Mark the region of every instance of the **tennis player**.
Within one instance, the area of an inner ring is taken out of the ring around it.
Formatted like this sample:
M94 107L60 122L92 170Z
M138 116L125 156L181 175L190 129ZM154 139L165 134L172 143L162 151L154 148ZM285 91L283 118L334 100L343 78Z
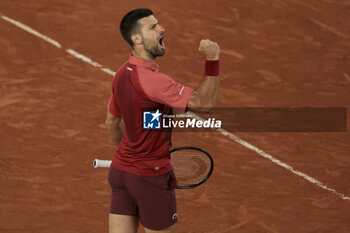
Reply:
M143 113L145 109L154 111L153 116L156 120L160 112L167 114L173 108L180 112L184 112L188 109L195 110L199 108L212 109L217 101L219 85L219 57L220 49L217 43L207 40L200 40L199 50L205 57L204 76L197 91L191 88L175 81L170 77L160 72L155 60L159 56L163 56L165 52L165 29L161 26L150 9L136 9L125 15L120 23L120 32L132 49L129 59L118 70L112 82L112 93L108 105L106 124L113 142L117 147L109 172L109 180L112 190L109 220L109 233L136 233L140 222L144 227L146 233L156 232L165 233L174 233L177 217L175 193L176 179L170 161L169 151L171 144L170 140L171 132L160 129L143 129Z

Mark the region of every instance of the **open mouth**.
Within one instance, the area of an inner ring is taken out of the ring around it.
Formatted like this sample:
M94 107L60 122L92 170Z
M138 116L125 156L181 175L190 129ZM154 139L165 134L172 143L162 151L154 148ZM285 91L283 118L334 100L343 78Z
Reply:
M165 46L164 41L164 37L161 37L159 40L160 47L161 46L164 50Z

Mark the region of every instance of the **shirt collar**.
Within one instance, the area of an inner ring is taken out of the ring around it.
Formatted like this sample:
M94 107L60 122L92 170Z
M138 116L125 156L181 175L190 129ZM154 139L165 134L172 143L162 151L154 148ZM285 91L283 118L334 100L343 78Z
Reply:
M159 65L155 63L141 58L135 57L131 55L129 57L129 61L132 65L133 64L144 67L145 68L151 70L155 72L159 72Z

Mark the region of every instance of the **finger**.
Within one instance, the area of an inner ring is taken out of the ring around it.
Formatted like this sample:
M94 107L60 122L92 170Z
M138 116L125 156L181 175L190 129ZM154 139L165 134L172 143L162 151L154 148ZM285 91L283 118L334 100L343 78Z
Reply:
M197 50L202 51L203 47L205 43L205 40L202 39L199 44L199 49Z

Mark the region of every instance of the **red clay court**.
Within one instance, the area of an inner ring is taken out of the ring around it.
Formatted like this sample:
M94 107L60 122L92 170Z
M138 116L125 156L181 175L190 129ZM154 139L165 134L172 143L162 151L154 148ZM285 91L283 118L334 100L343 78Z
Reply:
M238 1L149 1L119 0L35 1L1 0L0 5L0 65L0 129L1 133L0 188L0 232L23 232L34 233L107 232L110 189L107 180L107 169L92 169L93 158L112 159L115 149L110 140L104 125L106 106L110 92L112 74L128 57L130 49L119 34L118 28L121 17L133 8L146 7L152 9L165 30L166 56L157 60L162 72L196 89L203 72L203 62L197 50L200 39L207 38L219 42L221 49L221 83L219 107L337 107L350 108L350 2L346 0L260 0ZM346 233L350 231L350 135L348 126L346 132L314 133L238 133L228 134L217 132L178 132L173 135L173 146L191 145L206 149L213 155L215 162L214 174L205 184L192 190L177 190L179 222L177 226L178 232L196 233Z

